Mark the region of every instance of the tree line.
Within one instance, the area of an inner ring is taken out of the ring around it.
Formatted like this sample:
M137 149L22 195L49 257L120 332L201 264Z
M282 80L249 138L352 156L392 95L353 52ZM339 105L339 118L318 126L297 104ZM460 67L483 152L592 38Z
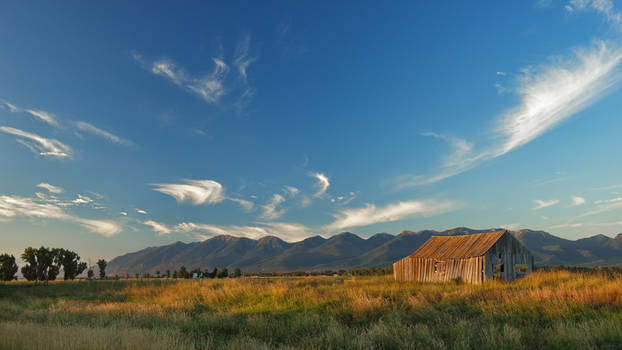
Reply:
M248 276L271 277L288 276L374 276L393 275L393 266L384 268L379 267L375 268L353 268L351 269L329 270L296 271L284 272L255 272L245 274Z
M35 285L40 282L45 284L56 279L62 269L64 276L64 280L73 280L87 269L87 262L80 262L80 256L76 253L70 250L62 248L48 248L43 246L39 248L27 247L20 257L26 263L21 269L22 276L29 281L34 281ZM13 280L17 278L18 267L14 256L7 254L0 254L0 280L7 281ZM105 271L107 264L106 260L100 259L97 263L99 270L99 275L102 280L107 276ZM93 269L89 268L87 275L90 280L94 277Z
M197 278L226 278L230 277L234 278L241 277L242 273L239 268L235 268L231 274L226 267L221 269L215 268L213 270L197 268L189 270L182 264L178 270L171 271L167 270L163 273L157 270L155 274L148 273L135 273L136 279L141 278L171 278L188 279L196 277ZM130 278L129 273L125 278Z

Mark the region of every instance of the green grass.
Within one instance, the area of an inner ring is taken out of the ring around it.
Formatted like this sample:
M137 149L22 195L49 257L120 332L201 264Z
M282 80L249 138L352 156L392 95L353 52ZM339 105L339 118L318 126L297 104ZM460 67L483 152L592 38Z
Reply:
M253 349L498 349L613 349L622 348L622 276L553 271L536 273L518 281L507 283L493 281L482 285L397 283L390 277L320 277L263 279L110 281L53 282L47 287L18 282L0 284L0 348L17 349L171 349Z

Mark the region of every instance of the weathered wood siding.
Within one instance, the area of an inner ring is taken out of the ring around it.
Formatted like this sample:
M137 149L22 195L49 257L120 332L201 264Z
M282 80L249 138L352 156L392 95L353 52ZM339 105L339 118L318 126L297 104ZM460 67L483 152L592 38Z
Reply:
M516 265L527 265L527 273L532 273L534 266L534 257L512 234L506 233L485 253L485 273L486 279L494 279L493 267L503 264L504 268L501 276L503 280L513 280L517 278Z
M468 283L480 283L484 281L485 277L483 271L485 263L484 256L470 258L441 260L432 258L417 258L407 257L398 261L393 264L394 278L399 281L439 282L447 282L459 278Z
M526 273L531 273L534 267L533 263L534 259L530 252L510 233L506 231L498 239L482 256L454 258L442 258L409 256L398 261L393 264L394 278L398 281L441 282L447 282L459 278L468 283L480 283L494 278L493 267L503 264L503 272L498 275L504 280L512 280L517 278L516 265L526 265L527 269Z

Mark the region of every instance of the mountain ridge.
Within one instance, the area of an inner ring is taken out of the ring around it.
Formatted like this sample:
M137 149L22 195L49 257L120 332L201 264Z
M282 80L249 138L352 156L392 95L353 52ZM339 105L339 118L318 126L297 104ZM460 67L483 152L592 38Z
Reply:
M413 231L405 230L398 234L378 233L367 238L363 238L351 232L345 232L326 238L317 235L295 242L287 242L275 236L266 236L256 239L226 235L219 235L200 242L186 243L179 241L163 246L150 247L116 257L109 262L108 267L109 274L129 274L173 270L184 264L188 268L238 267L245 271L258 272L362 268L390 266L393 262L412 253L432 235L462 235L488 232L499 230L498 228L482 229L471 229L464 226L442 231L429 230ZM538 266L574 265L581 266L622 266L622 233L612 238L604 235L597 235L574 240L565 239L540 230L523 229L510 232L532 252Z

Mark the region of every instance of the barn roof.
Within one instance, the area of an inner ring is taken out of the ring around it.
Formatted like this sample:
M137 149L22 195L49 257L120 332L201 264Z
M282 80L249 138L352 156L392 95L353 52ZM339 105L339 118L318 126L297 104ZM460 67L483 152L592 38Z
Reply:
M416 251L410 257L427 258L452 259L475 257L484 255L508 230L502 230L496 232L454 236L432 236Z

